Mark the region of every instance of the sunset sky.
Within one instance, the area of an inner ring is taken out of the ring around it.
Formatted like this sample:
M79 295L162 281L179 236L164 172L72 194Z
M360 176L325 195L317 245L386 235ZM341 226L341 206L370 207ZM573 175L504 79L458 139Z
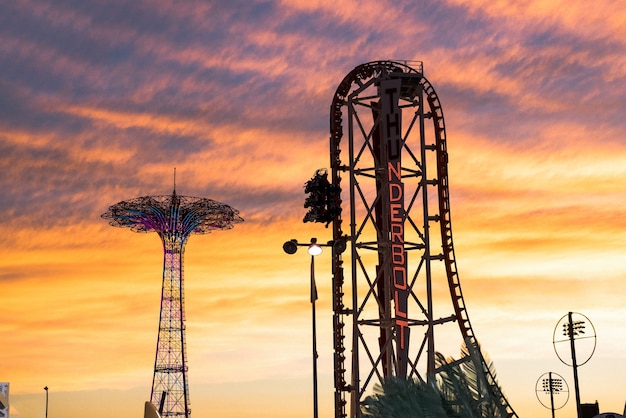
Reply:
M303 224L303 184L319 168L328 167L329 105L340 80L359 63L386 59L423 61L425 75L438 92L446 119L453 227L457 262L467 308L478 340L495 365L499 382L520 418L551 416L537 399L534 386L542 374L553 371L567 379L572 395L557 417L575 418L573 371L557 358L552 342L553 329L568 310L586 315L596 328L597 348L590 361L579 369L582 402L599 402L602 412L623 412L626 395L626 12L623 1L377 0L231 0L225 1L11 0L0 2L0 259L0 382L10 382L11 418L41 418L45 407L44 385L50 388L49 418L137 418L150 394L161 290L162 248L157 234L140 234L110 226L100 216L111 205L137 196L171 194L175 167L178 194L211 198L237 208L245 221L231 230L190 237L184 261L191 406L195 417L305 418L311 416L311 345L308 258L304 251L288 257L281 249L285 240L331 239L331 231L318 224ZM320 416L332 417L332 369L330 256L326 253L317 258Z

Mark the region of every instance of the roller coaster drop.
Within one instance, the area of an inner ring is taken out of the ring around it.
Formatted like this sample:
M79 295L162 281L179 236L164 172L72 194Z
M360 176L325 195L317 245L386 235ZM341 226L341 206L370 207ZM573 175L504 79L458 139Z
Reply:
M349 206L332 219L333 241L347 240L349 250L344 253L333 252L333 319L335 418L346 418L349 403L350 418L362 417L361 405L375 384L395 376L422 381L435 386L441 370L436 361L436 352L442 352L449 343L457 351L462 344L467 348L455 364L473 362L488 396L495 398L507 417L517 416L502 393L481 352L466 310L456 266L451 229L445 125L441 105L433 87L423 75L421 63L374 61L357 66L341 82L333 97L330 114L330 182L334 190L344 190L332 196L334 208L342 208L342 199L348 199ZM344 231L344 216L349 220L348 230ZM446 296L445 283L452 301Z

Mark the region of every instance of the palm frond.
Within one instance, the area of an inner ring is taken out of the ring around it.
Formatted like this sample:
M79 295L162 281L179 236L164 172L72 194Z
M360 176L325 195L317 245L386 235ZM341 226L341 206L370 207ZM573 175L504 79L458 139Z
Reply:
M363 415L370 418L508 418L508 414L505 400L496 379L495 369L491 360L482 353L478 343L467 343L461 347L461 357L457 360L445 357L440 353L436 353L437 389L422 381L407 380L403 378L393 378L374 386L373 394L365 399L361 408Z
M374 418L447 418L448 416L442 406L441 399L437 391L425 383L420 381L407 380L402 378L395 378L386 380L382 385L378 384L374 386L374 394L366 398L361 410L364 416Z
M471 390L464 371L461 366L462 363L456 361L452 358L446 358L440 353L436 353L436 364L439 371L439 383L438 387L442 398L443 405L450 417L482 418L474 412L478 409L475 393Z
M457 413L463 416L479 418L506 418L508 415L501 390L496 380L495 369L492 362L483 355L478 344L466 343L461 347L461 356L458 361L451 358L446 359L439 353L436 359L437 366L440 371L439 376L439 389L444 401L444 406L450 409L452 413Z

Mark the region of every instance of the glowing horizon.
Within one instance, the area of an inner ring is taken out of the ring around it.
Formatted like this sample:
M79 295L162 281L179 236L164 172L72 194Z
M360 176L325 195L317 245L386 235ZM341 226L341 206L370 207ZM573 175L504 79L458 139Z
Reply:
M613 381L626 374L626 307L622 301L626 290L626 105L625 10L614 2L589 3L533 0L519 5L501 1L447 0L439 3L374 1L169 2L114 4L28 0L0 5L0 158L2 169L0 207L1 282L0 329L6 337L0 370L0 381L10 382L11 417L26 418L42 413L44 385L51 389L51 417L82 418L81 409L114 398L121 418L138 416L149 394L157 332L162 261L161 244L155 234L127 234L112 228L99 216L112 204L134 196L164 195L171 191L171 171L177 167L177 194L210 198L235 207L246 221L230 231L191 237L184 256L191 407L196 417L219 411L222 416L310 417L310 311L306 255L285 256L281 247L286 240L331 239L322 225L303 224L304 183L317 169L329 166L328 131L330 100L341 79L358 64L380 59L420 60L441 101L447 128L452 221L456 257L467 308L478 340L495 365L501 387L520 418L549 413L536 401L535 382L546 371L558 372L573 386L571 370L557 359L550 340L557 321L569 311L584 313L596 327L599 344L592 360L580 369L582 402L599 402L602 411L621 412L626 398ZM331 415L332 378L329 256L323 252L317 265L320 396L322 416ZM574 418L572 399L558 416ZM292 403L280 409L287 393Z

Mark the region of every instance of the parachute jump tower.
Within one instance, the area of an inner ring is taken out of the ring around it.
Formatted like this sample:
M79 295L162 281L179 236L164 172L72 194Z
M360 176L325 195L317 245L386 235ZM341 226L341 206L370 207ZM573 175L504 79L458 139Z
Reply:
M333 97L330 112L330 164L329 193L323 213L333 213L332 219L315 220L332 224L333 241L347 240L348 250L342 253L333 252L333 298L334 390L335 418L357 418L362 416L361 404L376 384L395 377L417 380L436 386L442 370L439 353L458 355L462 346L466 348L454 365L469 363L479 372L480 398L489 397L501 412L498 416L517 417L502 393L488 364L482 355L468 316L457 270L452 236L449 193L447 140L442 108L435 90L424 76L421 62L375 61L356 66L340 83Z
M113 226L127 227L136 232L156 232L162 240L164 253L162 292L158 336L150 401L160 413L161 417L182 417L189 418L191 414L188 389L186 345L184 319L183 264L184 248L190 234L207 234L214 230L231 229L235 224L243 221L236 210L227 205L205 198L181 196L177 195L174 188L172 195L146 196L120 202L112 206L101 216Z

